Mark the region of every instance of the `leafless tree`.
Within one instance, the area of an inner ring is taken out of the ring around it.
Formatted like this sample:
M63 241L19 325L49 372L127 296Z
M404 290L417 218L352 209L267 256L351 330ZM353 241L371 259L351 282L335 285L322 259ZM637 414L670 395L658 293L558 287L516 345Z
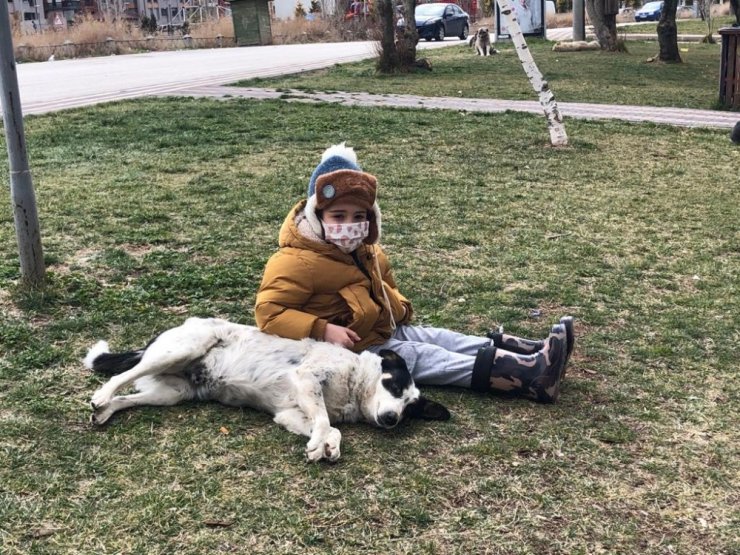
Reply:
M664 0L663 8L659 22L657 26L657 32L659 44L659 60L664 62L681 63L682 61L679 51L677 39L677 33L676 16L678 0Z
M616 19L619 9L619 4L617 0L586 0L586 9L598 41L602 49L613 52L620 50L617 32Z

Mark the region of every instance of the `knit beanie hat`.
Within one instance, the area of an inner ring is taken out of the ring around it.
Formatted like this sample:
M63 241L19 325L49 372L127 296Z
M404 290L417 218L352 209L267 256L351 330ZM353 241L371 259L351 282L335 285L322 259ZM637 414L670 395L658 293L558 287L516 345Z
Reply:
M329 148L323 153L321 161L312 173L308 187L308 200L304 211L307 219L313 230L318 236L323 236L323 228L317 212L325 209L339 199L350 200L368 210L369 233L364 242L368 245L379 241L381 226L381 213L376 200L377 180L373 175L363 172L357 161L356 152L342 143Z

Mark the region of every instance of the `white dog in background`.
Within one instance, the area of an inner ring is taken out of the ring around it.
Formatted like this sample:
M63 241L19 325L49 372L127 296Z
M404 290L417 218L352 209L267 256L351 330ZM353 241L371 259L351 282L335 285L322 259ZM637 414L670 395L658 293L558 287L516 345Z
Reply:
M110 354L107 342L101 341L91 348L84 360L86 366L94 371L114 376L92 396L92 424L103 425L116 411L141 405L168 406L192 399L217 401L229 406L246 406L274 415L274 421L294 433L310 437L305 453L309 461L327 460L336 461L340 456L341 433L331 424L364 420L381 428L392 428L405 417L446 421L450 416L446 408L421 396L402 358L391 351L382 351L380 356L367 352L356 354L342 347L309 339L296 341L266 334L253 327L235 324L221 319L190 318L181 326L165 331L142 350ZM135 384L136 393L116 397L117 390Z

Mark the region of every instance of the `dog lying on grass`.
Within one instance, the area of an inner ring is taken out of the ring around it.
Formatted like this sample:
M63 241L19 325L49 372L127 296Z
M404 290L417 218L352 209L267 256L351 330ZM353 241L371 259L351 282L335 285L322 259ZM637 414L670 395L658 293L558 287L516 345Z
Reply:
M103 425L116 411L137 406L170 406L189 400L217 401L225 405L250 407L274 415L274 421L291 432L309 437L305 453L308 461L337 460L340 456L341 433L331 424L363 421L382 428L394 428L404 417L446 421L451 416L446 408L421 396L402 358L392 351L382 351L380 356L367 352L356 354L339 346L307 339L296 341L266 334L253 327L235 324L221 319L190 318L183 324L162 333L141 350L111 354L107 343L101 340L89 350L83 362L91 370L113 376L91 397L92 424ZM133 384L137 393L117 397L116 392Z

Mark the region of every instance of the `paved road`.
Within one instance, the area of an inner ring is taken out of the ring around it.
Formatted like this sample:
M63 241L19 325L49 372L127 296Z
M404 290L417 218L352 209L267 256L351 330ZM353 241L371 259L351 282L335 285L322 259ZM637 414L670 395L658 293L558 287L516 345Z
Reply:
M149 53L23 64L17 65L22 105L25 114L35 114L115 100L138 97L166 92L175 93L180 89L207 84L224 84L247 78L277 75L325 67L340 63L354 61L374 56L374 44L370 42L348 42L216 49L208 49ZM443 42L420 43L421 49L441 47L460 43L459 39L450 39Z

